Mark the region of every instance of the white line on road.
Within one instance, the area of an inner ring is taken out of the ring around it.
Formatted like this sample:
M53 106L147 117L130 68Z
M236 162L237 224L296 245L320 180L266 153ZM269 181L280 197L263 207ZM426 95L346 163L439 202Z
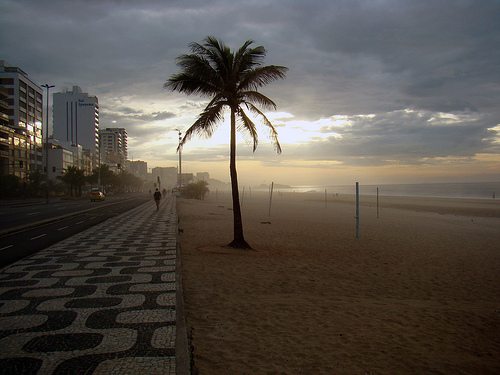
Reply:
M0 251L7 249L14 246L15 245L10 245L6 246L2 248L0 248Z
M60 231L65 229L69 227L67 226L63 227L62 227L56 230Z
M45 236L48 234L42 234L40 235L29 239L32 240L34 240Z
M31 213L27 213L26 215L28 216L38 214L41 212L33 212Z
M80 224L86 222L84 221L80 221L75 224Z

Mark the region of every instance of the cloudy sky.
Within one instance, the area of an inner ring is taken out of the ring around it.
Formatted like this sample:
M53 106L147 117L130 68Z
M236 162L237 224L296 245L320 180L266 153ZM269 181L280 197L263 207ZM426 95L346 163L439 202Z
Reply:
M166 0L162 1L108 0L0 0L0 58L23 69L36 83L56 85L54 91L62 91L76 85L100 100L100 127L124 127L129 135L129 159L148 161L148 167L177 166L177 128L183 130L190 126L207 103L204 99L163 90L163 83L178 70L174 58L189 51L189 42L200 42L208 35L216 36L236 49L249 39L267 49L266 63L289 67L286 80L275 82L260 90L276 102L278 111L266 113L278 130L283 153L277 156L263 128L256 153L242 138L237 151L240 184L276 183L298 185L362 183L366 184L438 182L500 181L500 2L495 0L302 0ZM183 172L207 171L215 178L229 182L228 149L229 129L224 121L211 139L193 139L185 145L182 155Z

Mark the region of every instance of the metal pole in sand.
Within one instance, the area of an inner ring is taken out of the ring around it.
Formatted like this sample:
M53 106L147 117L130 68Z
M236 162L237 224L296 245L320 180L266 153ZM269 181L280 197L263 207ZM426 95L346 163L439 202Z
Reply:
M377 218L379 218L379 189L377 186Z
M270 216L271 210L272 200L273 190L274 182L272 182L270 190L270 197L269 212L268 216Z
M327 189L325 189L325 208L327 208Z
M359 238L359 182L356 182L356 221L356 238Z

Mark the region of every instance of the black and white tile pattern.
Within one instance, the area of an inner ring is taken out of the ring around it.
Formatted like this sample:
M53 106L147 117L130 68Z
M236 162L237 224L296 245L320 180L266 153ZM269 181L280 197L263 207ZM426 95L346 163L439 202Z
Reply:
M140 206L3 269L0 273L0 374L175 374L176 304L176 279L175 275L177 226L176 200L172 196L157 209L153 201Z

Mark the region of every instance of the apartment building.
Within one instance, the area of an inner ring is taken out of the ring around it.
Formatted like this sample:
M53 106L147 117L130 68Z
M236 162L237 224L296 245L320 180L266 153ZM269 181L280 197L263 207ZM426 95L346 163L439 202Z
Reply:
M48 159L48 178L55 181L58 177L63 175L65 170L69 167L75 166L75 154L71 151L64 148L50 140L45 146L47 147Z
M79 86L73 86L72 91L59 92L53 94L53 137L65 148L73 147L80 145L91 153L97 155L99 150L99 111L98 98L83 92Z
M153 180L157 187L161 189L166 188L164 189L170 190L177 186L178 172L176 167L156 167L152 169L152 174Z
M21 68L9 65L6 61L0 59L0 174L13 174L23 179L31 172L37 170L42 171L43 162L42 147L43 105L43 92L41 87L31 80L29 76Z
M101 153L104 157L104 162L111 164L117 164L124 165L127 158L128 153L127 144L127 131L123 128L107 128L100 131L100 135Z
M140 177L143 181L147 181L148 175L148 171L147 162L139 160L135 161L129 161L129 166L128 168L130 172L131 173L138 177Z

